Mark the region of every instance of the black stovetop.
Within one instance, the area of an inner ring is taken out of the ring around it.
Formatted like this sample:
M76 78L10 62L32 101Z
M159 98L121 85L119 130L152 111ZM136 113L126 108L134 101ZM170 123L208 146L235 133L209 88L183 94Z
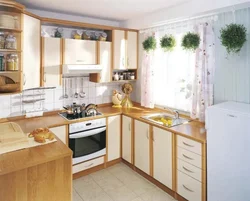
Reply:
M96 116L99 116L103 114L99 112L98 111L95 115L93 114L88 115L84 112L82 112L78 114L78 113L74 115L75 114L68 114L67 112L63 112L58 114L60 115L64 118L68 120L74 120L84 118Z

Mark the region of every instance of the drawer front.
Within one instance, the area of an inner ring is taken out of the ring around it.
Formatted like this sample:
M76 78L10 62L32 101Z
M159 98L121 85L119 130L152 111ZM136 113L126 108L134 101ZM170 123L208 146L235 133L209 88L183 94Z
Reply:
M189 151L187 151L187 150L177 146L177 154L178 158L197 167L200 168L202 168L202 156Z
M177 144L178 146L188 150L197 154L202 155L202 144L193 140L191 140L187 138L177 135Z
M104 163L104 157L99 157L101 158L97 158L83 163L79 164L73 166L73 174L81 171L86 170L88 169Z
M201 169L194 166L186 162L179 159L177 161L177 169L182 172L201 182L202 182L202 171Z
M202 199L202 183L192 178L185 174L180 171L177 171L177 193L189 201L201 201Z

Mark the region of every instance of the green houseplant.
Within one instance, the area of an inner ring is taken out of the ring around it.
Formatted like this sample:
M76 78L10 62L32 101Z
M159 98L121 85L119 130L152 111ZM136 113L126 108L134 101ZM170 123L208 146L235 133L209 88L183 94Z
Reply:
M189 50L194 51L199 47L200 41L200 36L198 34L189 32L183 37L181 46L182 46L184 50Z
M176 45L176 41L173 35L166 35L162 37L160 41L161 48L166 52L167 51L172 51Z
M246 38L247 36L247 30L244 26L240 24L236 24L232 23L233 24L230 24L220 30L221 35L220 39L222 44L226 49L229 55L231 53L236 53L240 52L241 49L244 44L247 40Z
M148 53L151 51L155 50L157 45L157 44L156 40L154 36L149 36L148 38L144 40L142 44L143 44L143 49Z

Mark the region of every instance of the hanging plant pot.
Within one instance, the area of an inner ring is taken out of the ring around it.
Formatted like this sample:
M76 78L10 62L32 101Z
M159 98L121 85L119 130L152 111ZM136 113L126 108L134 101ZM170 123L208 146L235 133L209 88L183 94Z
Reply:
M142 44L143 44L143 48L148 54L150 51L154 51L156 49L157 43L155 37L151 36L150 35L147 39L146 38Z
M184 50L189 50L194 51L199 47L200 41L200 36L198 34L189 32L183 37L181 46L182 46Z
M176 45L176 41L174 37L175 36L170 35L166 35L162 37L160 41L161 48L166 52L168 51L172 51Z
M244 44L247 40L246 38L247 36L247 30L244 25L237 24L231 23L233 24L226 25L226 27L221 29L220 31L221 35L220 39L222 44L226 49L228 53L228 54L233 53L239 53Z

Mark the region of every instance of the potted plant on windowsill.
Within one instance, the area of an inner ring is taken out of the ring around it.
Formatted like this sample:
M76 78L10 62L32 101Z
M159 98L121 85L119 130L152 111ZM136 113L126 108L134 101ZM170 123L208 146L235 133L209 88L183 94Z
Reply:
M200 43L200 36L198 34L189 32L183 37L181 45L185 51L186 50L194 51L199 47Z
M154 36L150 36L146 39L145 39L143 43L142 42L143 48L148 54L150 51L154 51L156 48L157 44L156 40Z
M176 41L173 35L166 35L162 37L160 41L161 48L166 52L168 51L172 51L176 45Z
M226 48L228 54L233 53L239 53L244 44L247 40L246 38L247 34L247 30L244 25L231 23L233 24L226 25L226 27L221 29L220 32L221 33L221 37L220 37L222 45Z

